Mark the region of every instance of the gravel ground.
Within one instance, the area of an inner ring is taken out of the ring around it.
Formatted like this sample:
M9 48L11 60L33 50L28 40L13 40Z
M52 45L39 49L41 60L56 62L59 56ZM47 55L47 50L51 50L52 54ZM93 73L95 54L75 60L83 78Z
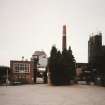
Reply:
M4 86L0 86L0 105L105 105L105 87L91 86L86 85L82 85L64 86L51 86L43 84L39 84L35 85L29 85L11 86L7 86L9 87Z

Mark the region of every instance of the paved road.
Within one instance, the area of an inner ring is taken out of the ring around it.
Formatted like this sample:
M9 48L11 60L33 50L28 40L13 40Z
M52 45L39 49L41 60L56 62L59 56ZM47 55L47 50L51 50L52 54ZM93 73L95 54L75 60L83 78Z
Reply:
M0 86L0 105L105 105L105 87L90 86L84 85L65 86L61 86L59 87L55 86L51 86L40 84L36 84L38 85L31 85L13 86L8 86L7 88L2 86Z

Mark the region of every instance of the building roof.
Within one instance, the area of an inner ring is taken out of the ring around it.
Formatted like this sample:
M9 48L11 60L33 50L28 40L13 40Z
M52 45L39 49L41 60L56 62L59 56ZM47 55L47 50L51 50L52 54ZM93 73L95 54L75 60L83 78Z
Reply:
M40 55L45 55L46 57L46 53L43 51L35 51L33 55L42 56Z
M9 69L11 67L8 66L0 65L0 70Z
M32 61L22 60L10 60L10 62L17 62L26 63L30 63Z

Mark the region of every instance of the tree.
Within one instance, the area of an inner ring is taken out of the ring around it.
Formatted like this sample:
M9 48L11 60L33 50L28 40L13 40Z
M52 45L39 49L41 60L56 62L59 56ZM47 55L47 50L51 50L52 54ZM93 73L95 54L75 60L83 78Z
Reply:
M66 80L67 80L67 84L68 82L69 84L71 79L72 81L75 77L75 60L73 54L72 56L72 51L70 46L68 51L67 49L66 51L66 49L62 52L63 60L62 59L63 64L63 68Z
M72 53L71 47L69 47L68 54L68 60L70 69L71 79L75 79L74 78L76 75L76 70L75 72L76 67L75 69L76 65L75 67L76 63L75 59Z
M69 50L64 49L62 52L62 55L60 51L57 51L56 47L54 45L51 50L50 57L48 63L50 75L50 79L52 84L55 85L66 85L70 83L70 80L73 80L75 76L75 60L72 54L72 51L70 47L69 46Z
M48 62L49 70L49 78L52 84L55 84L56 80L56 66L57 54L57 50L55 46L53 46L51 50L50 55Z

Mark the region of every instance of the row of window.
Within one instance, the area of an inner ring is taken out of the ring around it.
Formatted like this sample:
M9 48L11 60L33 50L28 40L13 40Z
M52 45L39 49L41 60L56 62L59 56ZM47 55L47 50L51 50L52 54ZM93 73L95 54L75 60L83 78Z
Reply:
M30 71L30 64L22 63L14 63L13 65L13 69L15 73L29 73Z
M17 75L16 78L19 79L27 79L27 76L25 75Z

